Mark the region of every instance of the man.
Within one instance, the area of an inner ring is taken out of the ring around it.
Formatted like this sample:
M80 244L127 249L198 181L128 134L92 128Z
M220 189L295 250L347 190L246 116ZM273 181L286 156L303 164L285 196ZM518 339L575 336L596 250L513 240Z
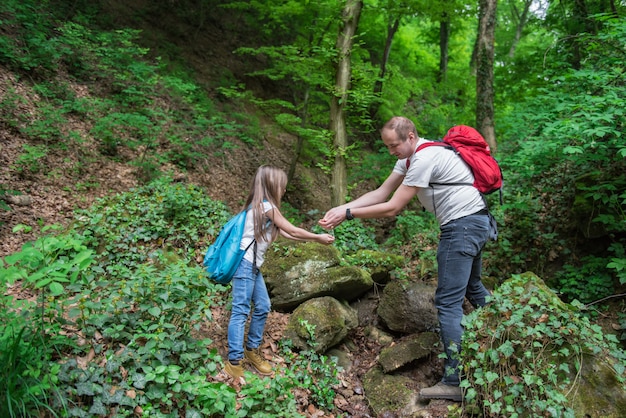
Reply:
M470 168L456 153L445 147L431 146L416 152L417 146L429 141L419 138L414 124L405 117L394 117L381 128L381 138L390 153L398 158L392 172L381 186L346 204L330 209L319 223L323 228L333 228L347 219L389 217L398 215L415 195L426 209L435 214L441 229L437 258L438 266L438 284L435 296L435 303L438 313L440 333L446 354L443 379L435 386L420 390L420 396L425 399L434 398L462 401L457 354L460 349L462 333L463 304L465 296L476 307L486 305L486 299L490 294L481 282L482 250L489 238L490 226L486 201L477 189L472 186L474 179Z

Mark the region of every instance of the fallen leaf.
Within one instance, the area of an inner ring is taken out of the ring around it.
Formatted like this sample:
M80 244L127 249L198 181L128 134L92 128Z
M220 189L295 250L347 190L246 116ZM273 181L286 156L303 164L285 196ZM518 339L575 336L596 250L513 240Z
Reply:
M92 347L88 353L83 357L77 357L76 362L77 360L78 367L84 370L86 370L89 362L91 362L95 357L95 351L93 347Z

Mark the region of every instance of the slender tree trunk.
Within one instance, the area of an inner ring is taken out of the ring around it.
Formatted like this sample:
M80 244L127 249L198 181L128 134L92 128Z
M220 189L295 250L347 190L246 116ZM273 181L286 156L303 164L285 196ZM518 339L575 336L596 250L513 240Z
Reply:
M574 69L580 70L582 65L581 60L582 62L581 46L578 40L578 34L585 32L590 33L596 33L590 26L588 15L588 9L585 0L573 0L573 13L572 20L576 23L573 27L574 31L571 32L571 35L576 35L571 37L572 43L572 55L570 62Z
M524 0L524 8L521 14L520 14L515 2L512 2L511 7L512 14L514 18L517 22L516 27L516 31L514 39L510 47L508 54L509 58L513 58L514 56L517 45L521 39L523 30L528 20L529 10L533 0Z
M335 153L331 184L331 203L333 207L345 203L347 192L347 174L345 152L348 146L345 116L345 107L348 96L351 74L350 57L353 40L358 24L362 7L362 0L346 0L342 13L343 25L340 29L336 45L338 53L338 58L336 74L335 90L331 100L330 113L330 129L334 136L333 142Z
M391 50L393 39L399 27L401 17L393 19L393 23L390 22L387 27L387 35L379 72L379 76L375 82L373 92L375 98L369 106L368 112L371 120L376 120L376 116L380 106L380 98L382 94L383 84L384 78L386 74L386 66L388 62ZM378 138L376 135L369 135L370 143L373 145Z
M307 83L302 83L304 88L303 96L301 105L299 105L298 94L299 89L294 89L294 94L293 103L296 107L302 109L298 112L301 121L300 126L302 128L306 128L309 120L308 116L311 86ZM305 138L301 135L298 135L295 149L295 153L290 165L288 175L288 182L291 183L294 179L298 161L299 161L303 151L305 142ZM309 34L309 49L313 50L315 46L320 46L324 37L321 35L315 43L313 34ZM322 29L322 33L326 33L329 27L332 23L331 19L329 19L327 26ZM310 73L306 75L310 77Z
M298 135L295 150L295 154L290 165L288 175L288 183L292 182L295 175L297 164L301 156L304 145L304 139L302 135ZM309 88L305 89L303 104L301 114L301 120L300 127L303 128L307 125L308 121L308 115L309 93Z
M446 81L447 77L448 57L448 51L450 32L450 22L447 13L443 11L440 23L440 36L439 40L440 52L439 73L437 78L438 82L442 82Z
M476 93L477 98L476 113L476 129L481 132L490 147L492 152L496 152L495 128L494 115L494 103L493 72L496 16L497 0L479 0L479 22L477 38L476 59Z
M391 49L392 42L395 35L399 27L400 22L400 18L396 18L392 24L388 25L387 32L387 36L384 49L382 60L380 66L379 77L376 81L374 87L374 94L378 96L382 92L383 80L386 73L386 65L388 61Z

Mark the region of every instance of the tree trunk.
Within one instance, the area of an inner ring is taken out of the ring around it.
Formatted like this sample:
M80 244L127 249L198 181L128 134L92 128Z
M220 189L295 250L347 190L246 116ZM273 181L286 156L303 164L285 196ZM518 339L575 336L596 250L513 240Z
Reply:
M392 42L395 35L399 27L400 22L400 18L396 18L392 24L388 25L387 32L387 36L384 49L382 60L380 66L379 77L376 81L374 87L374 95L378 96L382 92L383 80L386 73L386 65L388 61L391 49Z
M476 113L476 128L484 137L491 149L492 153L496 153L496 148L494 114L494 103L493 72L496 17L497 0L479 0L479 22L477 38L476 59L476 94L477 98Z
M335 153L331 184L331 203L333 207L345 203L347 192L347 174L345 153L348 146L345 116L345 108L351 76L350 55L353 42L353 37L356 32L363 2L359 0L346 0L342 13L343 25L340 29L336 45L338 54L335 89L331 99L330 114L330 129L334 136L333 145Z
M384 49L379 71L379 75L374 85L373 94L378 99L381 97L383 86L383 81L386 74L386 66L388 62L393 39L399 27L400 21L399 17L387 26L387 35ZM374 100L368 108L370 119L375 120L380 104L379 100ZM372 145L378 137L372 136Z
M516 28L516 32L508 53L509 58L513 58L514 56L517 45L521 39L523 30L528 20L529 10L533 0L524 0L524 9L520 15L518 8L514 2L511 6L511 11L513 18L517 21Z
M572 54L570 60L572 67L576 70L580 70L582 66L582 60L581 45L578 39L578 34L586 32L591 34L596 32L590 27L588 16L588 9L585 0L573 0L573 13L572 20L576 24L570 27L574 30L570 32L571 36Z
M439 71L437 79L439 83L446 81L447 77L448 57L448 49L450 33L450 22L447 13L443 11L440 23L440 36L439 38L440 54Z
M288 183L292 183L295 176L296 167L301 155L304 148L304 138L300 133L297 138L294 156L290 165L288 173ZM303 128L307 125L308 121L309 88L305 89L304 96L301 114L301 120L300 127Z

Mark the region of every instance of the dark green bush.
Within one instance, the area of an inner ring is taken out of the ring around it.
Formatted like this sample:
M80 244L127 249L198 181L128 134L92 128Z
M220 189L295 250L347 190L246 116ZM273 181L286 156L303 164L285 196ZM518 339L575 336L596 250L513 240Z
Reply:
M537 278L529 274L514 276L495 291L489 305L472 312L465 320L461 359L465 376L461 384L467 390L465 398L470 405L477 406L485 417L511 417L536 416L569 417L574 415L566 395L575 392L585 356L590 355L601 361L611 355L616 363L611 363L618 386L626 391L626 356L620 348L614 335L605 333L599 325L592 324L580 310L582 305L578 303L570 305L563 303Z

